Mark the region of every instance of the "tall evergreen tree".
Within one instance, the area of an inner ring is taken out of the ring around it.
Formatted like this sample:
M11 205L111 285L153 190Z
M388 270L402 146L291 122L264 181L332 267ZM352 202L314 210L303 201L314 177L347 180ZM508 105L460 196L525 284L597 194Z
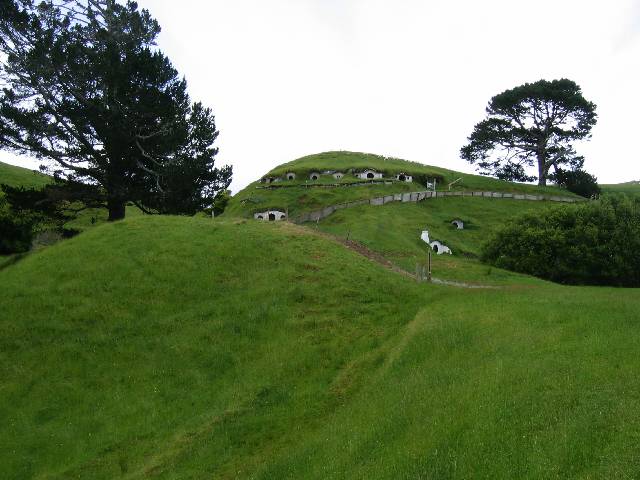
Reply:
M539 185L546 185L551 167L557 169L564 165L570 165L579 160L572 144L577 140L588 138L597 118L594 104L583 97L580 87L572 80L562 79L551 81L541 80L534 83L528 83L503 92L493 97L486 108L487 117L475 126L468 143L461 150L462 158L479 166L481 175L493 175L504 180L531 181L537 179ZM537 176L527 174L527 167L537 166Z
M213 145L218 134L212 112L199 103L191 104L185 81L154 43L161 28L146 10L139 10L135 1L120 5L113 0L50 0L38 3L32 0L0 0L0 50L5 54L0 63L0 78L3 88L0 94L0 147L54 161L58 172L69 179L99 185L111 221L125 217L125 204L130 201L147 211L175 213L191 213L211 203L216 192L227 188L231 179L231 167L214 168L214 158L218 151Z

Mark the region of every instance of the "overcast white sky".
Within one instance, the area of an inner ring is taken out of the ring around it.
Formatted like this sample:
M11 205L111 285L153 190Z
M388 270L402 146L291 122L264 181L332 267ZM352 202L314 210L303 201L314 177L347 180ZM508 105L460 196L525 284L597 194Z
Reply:
M459 151L474 125L483 118L485 105L492 96L521 83L566 77L581 85L585 97L597 104L599 119L591 140L577 149L586 156L586 169L597 176L602 184L640 179L640 165L636 143L640 105L640 0L540 0L536 1L492 0L438 1L416 0L138 0L141 7L148 8L163 28L158 44L187 79L192 97L213 108L220 133L218 163L234 165L234 192L279 164L307 154L330 150L349 150L377 153L470 172L474 168L459 158ZM0 152L0 160L29 165L36 163Z

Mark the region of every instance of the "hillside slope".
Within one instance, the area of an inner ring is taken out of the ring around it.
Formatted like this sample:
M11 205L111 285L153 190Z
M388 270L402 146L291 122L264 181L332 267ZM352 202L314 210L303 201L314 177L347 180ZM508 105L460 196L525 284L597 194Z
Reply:
M600 185L601 189L604 194L615 194L620 193L633 196L637 196L640 195L640 181L632 181L616 184L606 184Z
M352 362L388 338L415 315L426 295L413 281L392 274L335 243L287 225L213 223L210 219L144 217L97 227L70 240L33 255L0 272L3 293L0 314L0 418L0 478L112 478L127 474L135 479L150 475L188 477L187 472L210 471L233 479L238 468L248 468L268 452L292 448L296 423L314 428L341 403L339 399L362 380L351 376Z
M16 187L22 186L27 187L40 187L52 182L52 178L39 172L16 166L1 162L0 163L0 184L5 184Z
M140 217L95 228L0 271L3 292L0 324L0 478L266 478L630 478L639 471L637 437L640 427L640 386L637 382L640 297L637 290L562 287L514 276L511 288L478 291L421 284L385 269L311 229L288 224L170 217Z
M317 224L316 228L340 237L361 243L409 272L415 272L416 264L423 265L430 247L420 238L422 231L429 231L430 240L438 240L453 250L453 255L432 255L432 271L434 276L440 279L485 284L510 284L514 282L530 282L535 280L481 264L478 259L482 246L496 230L515 217L528 212L539 212L541 216L550 205L558 205L550 202L468 197L442 197L416 203L392 203L382 206L367 205L337 211ZM455 219L464 221L464 230L458 230L451 222Z

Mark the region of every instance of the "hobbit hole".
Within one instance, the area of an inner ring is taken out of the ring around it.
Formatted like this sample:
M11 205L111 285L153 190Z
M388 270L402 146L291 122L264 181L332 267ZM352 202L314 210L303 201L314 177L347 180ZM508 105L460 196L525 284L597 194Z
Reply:
M286 212L275 210L271 211L261 212L255 212L253 216L255 220L269 221L277 221L286 220L287 216Z

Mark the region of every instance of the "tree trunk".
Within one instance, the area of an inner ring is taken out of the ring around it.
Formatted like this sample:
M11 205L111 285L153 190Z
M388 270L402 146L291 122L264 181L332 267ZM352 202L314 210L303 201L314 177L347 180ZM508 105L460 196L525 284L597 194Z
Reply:
M109 212L108 221L115 221L120 220L125 218L125 211L126 213L125 206L126 202L124 200L115 198L110 198L107 203L108 211Z
M538 172L538 186L546 186L547 175L546 160L544 152L537 152Z

